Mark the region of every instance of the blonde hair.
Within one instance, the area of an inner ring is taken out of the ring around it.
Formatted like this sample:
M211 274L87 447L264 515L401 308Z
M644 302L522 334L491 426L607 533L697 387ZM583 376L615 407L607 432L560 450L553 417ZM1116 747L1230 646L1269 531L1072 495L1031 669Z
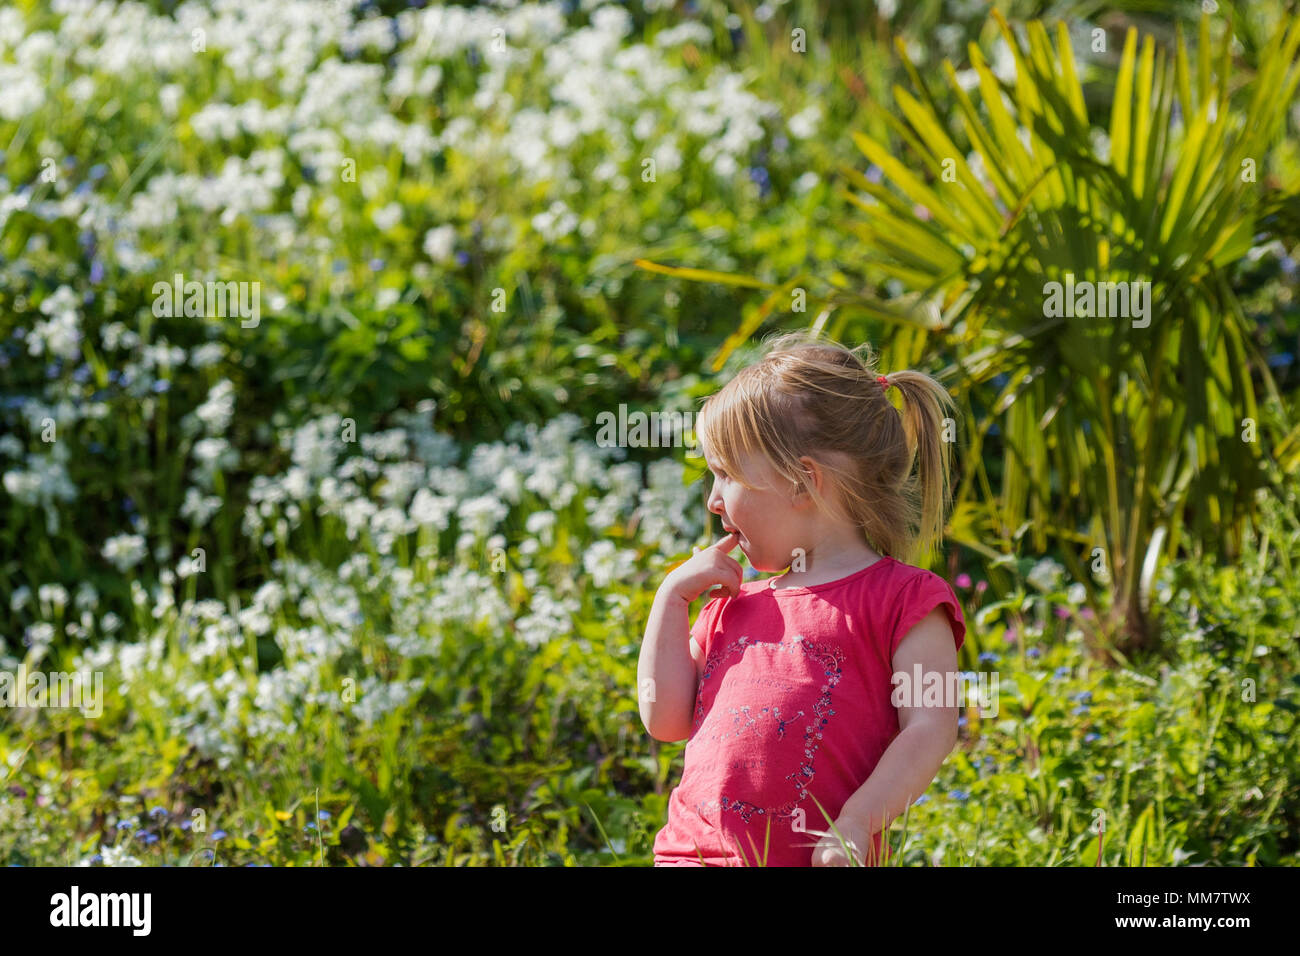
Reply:
M952 400L945 388L927 374L911 370L894 371L885 376L888 388L896 388L901 398L901 411L893 405L874 368L875 360L868 345L863 345L864 357L838 343L797 331L774 339L762 360L742 370L719 391L706 400L696 420L697 438L714 460L744 486L753 489L740 464L747 456L767 463L780 479L806 487L816 504L826 512L856 525L875 551L907 562L923 558L941 543L950 496L950 451L942 433ZM832 496L842 507L837 509L806 480L802 456L810 457L824 469Z

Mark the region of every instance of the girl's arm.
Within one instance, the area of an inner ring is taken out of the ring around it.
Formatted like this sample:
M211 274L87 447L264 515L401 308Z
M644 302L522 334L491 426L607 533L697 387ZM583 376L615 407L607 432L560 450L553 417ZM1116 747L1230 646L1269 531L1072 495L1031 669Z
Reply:
M667 742L683 740L691 735L698 674L697 665L690 649L689 605L707 589L717 584L733 596L738 595L743 574L739 564L727 554L736 547L737 536L732 534L694 555L667 575L657 592L650 613L638 663L637 678L639 713L648 733L656 739Z
M882 756L871 776L844 804L834 824L846 841L853 841L861 860L871 845L872 838L898 816L927 789L957 741L960 706L898 706L899 732ZM892 661L894 673L914 674L914 665L919 664L922 674L942 674L944 689L949 686L948 674L957 672L957 657L952 629L945 612L938 607L908 632L899 644ZM845 865L839 841L833 835L823 839L813 853L813 865Z

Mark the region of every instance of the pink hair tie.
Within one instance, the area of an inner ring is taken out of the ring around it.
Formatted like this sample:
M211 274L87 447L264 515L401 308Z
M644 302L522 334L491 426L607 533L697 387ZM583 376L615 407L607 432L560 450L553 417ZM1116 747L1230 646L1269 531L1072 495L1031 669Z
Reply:
M891 383L889 383L886 375L881 375L877 377L877 381L882 385L882 391L887 391Z

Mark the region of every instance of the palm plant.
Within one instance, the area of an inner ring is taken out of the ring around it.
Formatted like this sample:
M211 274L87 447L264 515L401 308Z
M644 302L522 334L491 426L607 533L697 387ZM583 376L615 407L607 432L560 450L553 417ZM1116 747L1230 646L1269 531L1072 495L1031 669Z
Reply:
M1040 553L1053 537L1062 558L1100 612L1099 585L1113 580L1112 624L1122 627L1129 648L1152 638L1146 606L1156 563L1181 545L1231 558L1256 507L1255 491L1279 485L1261 446L1271 442L1286 471L1298 462L1295 431L1283 438L1281 403L1225 272L1255 244L1258 223L1279 205L1277 191L1264 189L1263 167L1300 82L1300 19L1273 34L1250 81L1234 85L1227 30L1216 58L1204 17L1193 65L1180 30L1172 55L1130 27L1123 43L1107 129L1090 118L1066 26L1058 25L1055 47L1041 21L1030 22L1020 37L995 10L994 16L1015 60L1015 79L1000 82L975 44L970 47L978 104L946 61L945 76L958 108L950 123L898 46L917 94L895 87L898 114L885 117L912 159L899 159L879 138L853 137L879 177L845 168L846 195L867 217L848 224L869 263L908 292L892 303L842 289L808 299L822 305L816 321L838 338L886 329L885 361L912 364L936 345L955 359L939 374L965 403L970 444L949 535L991 557L990 537L1008 549L1027 532ZM1107 317L1101 297L1089 308L1059 310L1055 283L1149 283L1148 313ZM761 322L806 276L776 287L756 316ZM1272 399L1262 421L1256 391ZM996 424L998 438L984 461L984 446ZM727 347L757 327L752 318Z

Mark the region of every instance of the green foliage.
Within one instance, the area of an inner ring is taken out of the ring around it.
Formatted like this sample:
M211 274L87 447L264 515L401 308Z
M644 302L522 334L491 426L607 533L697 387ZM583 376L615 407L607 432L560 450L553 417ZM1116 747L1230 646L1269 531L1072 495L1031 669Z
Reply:
M1231 558L1255 506L1255 489L1280 486L1260 447L1278 442L1287 430L1269 368L1252 346L1249 324L1224 272L1249 251L1264 193L1260 181L1300 77L1300 23L1274 35L1248 83L1234 81L1225 33L1216 56L1205 17L1194 63L1180 38L1172 55L1128 29L1105 135L1089 115L1067 29L1061 23L1054 48L1042 23L1030 22L1021 36L998 19L1016 62L1015 82L1002 83L973 48L979 98L967 97L949 65L948 83L961 104L961 138L971 149L968 157L926 102L899 88L894 92L902 119L890 122L920 164L920 174L870 136L855 139L885 180L877 183L849 169L850 199L868 215L854 230L879 268L938 309L930 331L947 337L958 357L944 373L959 396L971 399L969 468L957 501L987 500L991 481L982 442L996 420L1003 450L991 528L1007 545L1026 528L1039 551L1055 536L1067 563L1084 581L1078 550L1104 546L1120 612L1138 640L1148 636L1137 605L1146 599L1156 558L1185 546ZM1106 283L1147 283L1149 313L1102 295ZM1062 302L1076 282L1097 299ZM1270 398L1268 410L1256 406L1257 389ZM974 419L975 407L988 407L994 415Z

